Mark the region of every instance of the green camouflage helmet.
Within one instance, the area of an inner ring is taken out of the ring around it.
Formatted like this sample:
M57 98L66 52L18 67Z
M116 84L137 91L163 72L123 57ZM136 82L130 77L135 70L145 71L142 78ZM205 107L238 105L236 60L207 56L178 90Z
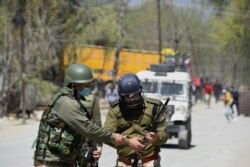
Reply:
M66 86L71 83L89 83L93 81L94 81L93 75L91 70L87 65L81 64L71 64L67 69L65 74L64 81L64 85L66 85Z

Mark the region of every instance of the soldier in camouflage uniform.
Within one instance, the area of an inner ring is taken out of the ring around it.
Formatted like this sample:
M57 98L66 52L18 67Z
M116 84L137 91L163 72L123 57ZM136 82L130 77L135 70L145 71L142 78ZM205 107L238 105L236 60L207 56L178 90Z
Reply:
M90 91L91 84L94 80L91 70L88 66L81 64L73 64L68 67L64 80L65 86L59 90L59 91L50 101L47 108L44 111L40 122L37 139L35 143L36 147L34 155L34 167L74 167L75 165L76 157L86 138L95 140L101 143L111 141L118 146L124 142L124 136L116 133L111 132L102 128L98 125L92 122L87 108L87 104L81 101Z
M132 166L145 167L160 167L160 158L159 154L160 150L160 145L165 143L167 139L166 126L166 115L164 111L160 116L158 122L159 123L157 127L155 132L149 132L150 127L155 117L160 111L164 107L160 100L143 97L141 93L142 91L142 87L139 80L137 76L133 74L126 74L120 78L118 82L118 86L119 100L113 103L109 110L103 127L114 132L124 134L122 135L126 136L125 144L114 146L117 150L118 157L116 167L128 167Z

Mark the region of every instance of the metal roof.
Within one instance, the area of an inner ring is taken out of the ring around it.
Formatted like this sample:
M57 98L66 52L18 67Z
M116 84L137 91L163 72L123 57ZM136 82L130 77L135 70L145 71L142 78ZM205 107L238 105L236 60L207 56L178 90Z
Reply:
M185 72L180 72L178 71L166 73L160 73L147 70L143 70L138 72L137 75L139 78L139 79L143 81L148 79L149 80L161 81L172 82L174 80L176 82L190 82L191 80L189 73Z

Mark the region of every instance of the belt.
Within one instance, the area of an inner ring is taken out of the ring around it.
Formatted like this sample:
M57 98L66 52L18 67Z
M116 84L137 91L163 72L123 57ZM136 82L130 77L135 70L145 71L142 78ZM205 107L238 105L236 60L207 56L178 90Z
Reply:
M51 161L47 161L35 160L34 163L35 166L44 165L50 165L65 166L73 166L73 164L65 162Z
M142 164L144 164L148 162L153 160L157 160L159 158L159 154L158 153L154 153L153 155L148 157L144 157L140 158L142 162ZM129 159L131 158L128 158L118 157L118 161L122 162L129 166L133 165L132 164L132 162L133 158Z

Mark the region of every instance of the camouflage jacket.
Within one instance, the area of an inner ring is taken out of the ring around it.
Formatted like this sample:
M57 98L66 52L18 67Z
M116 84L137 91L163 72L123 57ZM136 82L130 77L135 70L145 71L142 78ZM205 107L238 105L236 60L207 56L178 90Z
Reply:
M79 101L71 95L72 90L66 87L64 87L51 99L49 103L42 116L39 127L38 134L36 141L36 148L34 156L34 160L48 161L52 161L70 163L74 163L75 158L79 148L82 144L86 137L97 141L101 143L110 141L112 138L112 133L106 130L95 124L88 118L87 113L88 107L87 103L83 103L83 105L80 105Z

